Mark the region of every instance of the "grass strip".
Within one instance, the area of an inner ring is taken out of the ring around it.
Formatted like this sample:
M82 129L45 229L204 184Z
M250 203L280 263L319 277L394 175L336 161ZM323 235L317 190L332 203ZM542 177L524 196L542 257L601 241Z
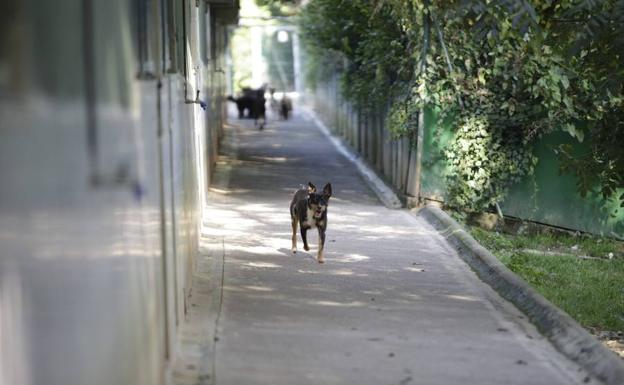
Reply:
M482 245L488 249L510 269L534 287L537 291L588 329L624 331L624 244L611 239L560 234L512 235L487 231L473 226L471 233Z

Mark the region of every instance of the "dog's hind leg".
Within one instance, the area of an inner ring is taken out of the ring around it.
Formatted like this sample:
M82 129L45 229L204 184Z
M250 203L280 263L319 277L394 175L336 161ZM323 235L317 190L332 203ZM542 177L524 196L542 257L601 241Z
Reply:
M297 247L297 224L298 222L296 218L292 218L291 220L292 224L292 252L295 253L296 253Z
M318 248L317 259L318 263L324 263L324 257L323 253L325 240L325 231L319 227L318 230L319 239Z

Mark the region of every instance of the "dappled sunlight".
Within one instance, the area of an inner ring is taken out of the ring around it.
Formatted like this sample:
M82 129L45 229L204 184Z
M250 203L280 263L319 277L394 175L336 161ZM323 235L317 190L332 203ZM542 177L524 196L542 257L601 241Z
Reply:
M281 268L282 265L269 261L264 260L262 261L251 261L243 259L238 258L235 256L229 256L228 254L227 258L226 263L239 266L240 268L247 269L255 268L264 269L270 269Z
M347 255L336 257L333 258L333 261L341 263L349 263L360 262L365 261L370 259L370 257L358 254L347 254Z
M291 227L291 221L288 211L287 213L281 212L277 210L273 210L273 214L265 216L261 218L263 221L268 222L272 224L281 224L285 226L290 229Z
M374 220L364 220L347 216L341 216L337 218L331 218L332 223L340 224L340 230L350 230L356 232L360 232L373 233L377 235L393 236L414 235L414 233L411 229L392 226L382 225L375 224Z
M383 294L383 292L379 290L366 290L362 291L363 294L372 295L379 295Z
M367 217L378 216L378 214L377 213L369 212L353 212L355 213L351 213L350 215L358 217Z
M208 227L204 226L206 227L202 227L202 236L216 236L220 237L231 236L237 236L245 234L245 232L238 230L221 229L217 228Z
M316 284L309 284L305 286L305 290L308 291L313 291L318 292L335 294L339 292L339 290L335 287L329 287L325 284L318 284L314 283Z
M407 300L409 299L392 298L391 300L394 306L399 305L400 305L404 306L408 308L414 305L414 300L412 299Z
M250 219L242 216L239 212L232 210L218 209L212 208L206 211L206 217L210 219L215 218L219 218L219 226L229 226L233 225L240 226L241 224L244 226L249 224Z
M210 187L208 190L213 193L216 193L221 195L242 194L250 192L252 190L246 189L231 189L227 190L221 189L214 187Z
M374 241L386 239L387 237L382 236L368 235L367 236L363 236L360 238L366 240L370 241Z
M252 254L265 255L269 255L276 254L276 248L268 246L250 246L234 245L230 244L228 247L228 252L232 252L232 251Z
M229 168L233 166L239 166L244 165L245 161L241 159L235 158L225 158L218 161L217 162L218 165L225 168Z
M266 300L274 302L286 303L290 299L287 295L276 292L267 293L255 292L245 291L245 299L253 300L258 303L260 302L254 300Z
M407 267L403 270L414 272L423 272L426 270L423 268L411 267Z
M332 199L333 202L342 203L348 203L351 201L343 199L337 196L333 196Z
M336 270L332 272L330 272L334 275L345 276L349 276L358 275L351 270L345 269L339 269L341 270Z
M333 228L353 234L356 234L359 239L374 241L380 241L393 239L398 239L413 240L417 238L431 238L438 235L434 232L416 228L387 225L377 225L377 218L370 218L356 217L349 215L342 216L338 215L334 215L331 219L331 223L335 226Z
M207 220L202 227L202 235L215 236L227 236L231 237L246 236L253 234L270 224L279 224L290 225L290 219L288 213L271 206L263 204L248 204L240 206L240 212L232 210L211 208L205 211Z
M422 295L410 293L401 293L400 295L409 299L414 300L421 300L423 299Z
M244 243L240 242L229 242L227 245L227 250L229 254L234 253L246 253L258 255L277 255L281 254L281 250L290 246L290 241L287 237L279 238L273 238L275 237L267 238L255 237L248 240Z
M249 213L250 216L258 215L262 215L255 219L259 221L267 221L273 223L279 223L290 224L290 217L288 211L282 207L278 208L274 206L265 204L246 204L239 207L242 212Z
M277 157L265 156L253 156L251 159L258 161L276 163L285 163L291 161L296 161L300 159L298 158Z
M265 300L278 301L283 302L289 300L288 296L278 291L265 291L249 289L248 287L238 286L230 286L226 285L222 287L224 291L235 295L238 294L244 294L244 298L250 300Z
M258 268L280 268L283 266L274 263L266 262L247 262L242 264L244 265L242 266L246 266Z
M321 270L308 270L300 269L296 272L304 274L323 274L337 276L345 276L362 277L366 277L369 275L365 273L357 273L349 269L326 270L325 269Z
M241 286L235 286L225 285L221 288L225 291L232 292L245 292L250 291Z
M243 211L264 212L275 212L275 207L267 204L259 203L256 203L252 204L246 204L238 206L237 209Z
M339 307L361 307L366 306L366 303L358 301L346 302L347 303L322 300L310 300L305 302L310 305L324 306Z
M453 294L433 293L429 292L422 294L407 293L403 292L398 294L400 297L414 301L414 300L418 301L425 300L428 298L437 298L442 297L446 299L450 299L465 302L481 302L478 298L472 296L457 294Z
M473 302L477 302L481 301L477 298L470 296L460 295L448 294L450 295L446 295L446 297L453 299L464 301Z
M253 291L267 292L271 292L275 290L274 289L270 287L264 286L243 286L244 289L247 289Z

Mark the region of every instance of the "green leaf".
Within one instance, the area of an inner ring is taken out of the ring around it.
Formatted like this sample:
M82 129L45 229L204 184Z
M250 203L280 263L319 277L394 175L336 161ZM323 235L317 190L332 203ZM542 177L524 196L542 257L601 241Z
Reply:
M486 83L485 76L485 72L484 70L480 68L478 72L478 79L481 84L485 84Z
M568 122L565 126L566 131L573 137L577 138L579 142L582 142L584 138L584 132L581 130L576 128L573 124L569 123Z
M561 82L565 90L569 88L569 81L567 77L568 76L562 75L561 78Z
M559 82L561 79L561 77L557 68L550 68L549 71L549 73L551 77L555 82Z

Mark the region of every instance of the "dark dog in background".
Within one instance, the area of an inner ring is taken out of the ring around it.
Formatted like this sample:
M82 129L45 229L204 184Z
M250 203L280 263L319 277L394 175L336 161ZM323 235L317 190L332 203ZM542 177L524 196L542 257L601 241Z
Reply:
M238 112L238 119L242 119L246 117L252 117L253 113L252 114L253 104L254 100L250 97L245 95L235 98L231 95L227 97L228 100L233 102L236 104Z
M297 190L294 195L290 205L290 211L292 226L292 250L295 254L297 247L297 227L299 224L302 239L304 246L304 250L308 251L309 247L307 241L307 230L316 227L318 231L319 239L319 245L317 255L317 261L324 264L324 259L323 252L325 240L325 234L327 226L327 209L329 200L332 194L332 188L329 182L324 187L322 193L318 193L315 186L309 182L308 187Z
M266 93L264 88L257 89L243 88L241 96L235 98L231 95L227 97L228 100L236 103L239 119L246 117L254 119L256 125L260 124L259 129L263 130L266 119L266 109L265 105L266 101L264 94ZM248 114L245 114L246 110Z
M284 93L282 98L280 102L280 115L283 120L288 120L290 114L292 110L292 100Z

